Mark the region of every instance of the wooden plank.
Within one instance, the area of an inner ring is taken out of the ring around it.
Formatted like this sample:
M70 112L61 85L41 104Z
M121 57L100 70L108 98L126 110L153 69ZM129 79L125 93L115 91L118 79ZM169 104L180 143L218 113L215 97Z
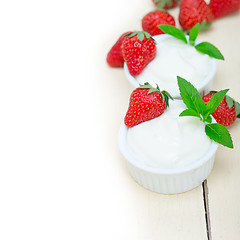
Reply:
M212 233L213 239L231 239L236 240L240 239L240 191L239 193L240 176L239 174L240 168L239 156L240 152L239 147L240 137L240 128L239 124L234 126L231 129L231 133L234 139L235 144L235 148L233 151L222 148L221 147L217 153L217 157L215 165L213 171L208 180L209 192L209 197L210 211L212 226Z
M223 240L227 239L236 240L240 239L240 193L239 189L240 179L240 163L239 159L240 151L240 122L238 119L232 126L228 127L229 130L232 135L235 146L233 150L228 149L221 146L217 151L215 164L212 173L208 179L209 201L211 224L212 240ZM216 90L230 88L229 95L236 99L239 103L240 99L240 83L239 79L240 73L240 60L239 56L240 50L240 34L238 25L240 24L240 12L224 18L220 19L213 23L214 40L219 48L225 56L225 61L219 62L214 86ZM210 32L208 33L204 33L206 38L210 38Z

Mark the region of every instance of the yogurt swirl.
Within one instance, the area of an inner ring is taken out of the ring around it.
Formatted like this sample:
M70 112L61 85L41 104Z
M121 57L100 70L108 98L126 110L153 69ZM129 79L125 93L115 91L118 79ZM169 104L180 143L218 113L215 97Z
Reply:
M156 118L128 129L127 136L127 142L129 150L136 159L144 164L152 167L171 168L180 168L188 165L201 158L210 149L211 141L207 136L204 129L205 127L204 123L195 117L179 117L179 114L186 108L183 102L178 100L174 101L170 101L170 106L163 114Z
M200 82L206 78L211 70L212 66L212 59L208 55L200 53L192 46L184 43L180 40L168 35L164 39L162 35L157 35L159 36L154 36L157 46L157 51L155 59L149 63L140 75L135 78L141 84L148 82L154 86L157 82L161 89L164 89L170 92L176 92L178 89L176 76L180 76L186 79L190 82L196 87Z

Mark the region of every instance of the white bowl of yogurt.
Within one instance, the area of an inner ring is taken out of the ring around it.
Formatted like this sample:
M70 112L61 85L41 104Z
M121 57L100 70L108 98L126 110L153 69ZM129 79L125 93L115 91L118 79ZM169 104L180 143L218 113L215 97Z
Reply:
M158 193L173 194L185 192L199 186L209 175L212 169L218 144L207 137L204 130L205 124L195 117L179 117L179 114L186 108L184 104L181 100L170 101L170 106L163 114L158 117L135 126L129 129L123 122L120 128L118 138L119 147L120 151L126 160L129 172L135 181L147 189Z
M180 95L177 83L177 76L180 76L186 79L194 85L202 96L203 95L213 89L213 80L217 67L217 60L205 54L199 53L193 46L184 43L180 40L173 37L167 34L161 34L153 37L156 43L157 49L156 57L145 68L142 73L135 77L130 74L126 62L124 65L124 71L127 78L134 89L138 87L141 84L148 82L154 86L158 84L161 90L166 90L171 94L173 98L181 98ZM197 45L200 41L196 40ZM188 36L186 36L186 37L188 41Z

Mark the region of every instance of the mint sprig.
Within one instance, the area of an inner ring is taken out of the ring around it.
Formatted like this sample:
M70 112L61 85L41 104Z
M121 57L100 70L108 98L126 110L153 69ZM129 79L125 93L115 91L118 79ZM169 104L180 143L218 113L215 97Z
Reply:
M220 124L216 123L212 123L212 117L211 115L216 109L225 96L229 89L227 89L217 92L209 101L206 106L200 94L194 86L189 82L181 77L177 76L177 79L181 97L187 108L182 112L180 113L179 117L187 116L191 116L198 117L202 121L206 123L205 128L205 132L208 137L218 143L230 148L233 148L233 144L231 136L226 127Z
M198 23L192 28L189 34L189 44L195 47L196 50L201 53L209 55L209 56L220 60L224 60L224 58L222 54L219 49L212 44L208 42L203 42L196 45L195 46L195 42L200 31L201 27L202 26ZM188 44L188 42L184 32L177 28L173 26L169 25L161 24L163 25L158 25L158 26L163 32L183 41L184 43Z

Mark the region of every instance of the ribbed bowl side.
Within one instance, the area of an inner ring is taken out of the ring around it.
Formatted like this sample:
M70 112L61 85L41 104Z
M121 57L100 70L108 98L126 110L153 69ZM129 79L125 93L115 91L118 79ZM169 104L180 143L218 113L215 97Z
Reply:
M209 175L213 167L215 155L211 158L201 166L196 169L186 172L179 174L170 174L172 175L166 174L167 175L161 174L151 173L138 168L127 161L127 165L130 173L137 183L141 184L145 188L155 192L167 194L173 194L185 192L194 188L200 185Z

